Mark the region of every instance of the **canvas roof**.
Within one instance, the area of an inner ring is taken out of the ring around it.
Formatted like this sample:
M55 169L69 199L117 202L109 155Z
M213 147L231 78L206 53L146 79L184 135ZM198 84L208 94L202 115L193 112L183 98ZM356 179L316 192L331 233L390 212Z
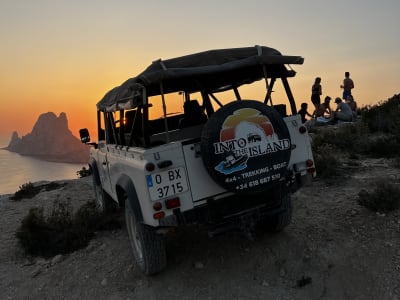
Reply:
M161 88L163 93L183 91L191 92L203 90L214 92L225 87L237 86L259 80L265 76L269 78L294 77L295 73L292 69L288 70L285 65L292 64L302 64L305 60L299 56L287 56L272 48L264 46L211 50L170 59L155 61L141 73L109 91L100 101L97 105L98 110L111 111L136 107L141 100L144 92L149 96L161 94Z

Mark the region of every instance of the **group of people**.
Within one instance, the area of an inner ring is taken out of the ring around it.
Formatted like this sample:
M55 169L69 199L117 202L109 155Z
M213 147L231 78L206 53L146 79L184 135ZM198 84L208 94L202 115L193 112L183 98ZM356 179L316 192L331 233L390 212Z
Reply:
M350 76L350 72L345 72L345 77L342 84L340 86L343 90L343 99L339 97L334 98L337 106L335 110L332 110L330 106L331 97L326 96L323 103L321 103L322 88L321 83L321 77L316 77L311 89L311 101L314 106L314 111L311 115L308 111L308 107L307 103L302 103L301 108L298 112L301 116L302 122L307 123L307 115L318 122L326 123L331 122L335 123L339 121L350 122L354 121L357 116L357 105L351 93L354 87L354 83Z

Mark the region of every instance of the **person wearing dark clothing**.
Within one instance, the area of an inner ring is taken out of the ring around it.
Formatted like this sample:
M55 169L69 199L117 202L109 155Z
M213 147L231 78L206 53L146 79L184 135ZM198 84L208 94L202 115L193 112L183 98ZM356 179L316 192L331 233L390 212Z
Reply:
M313 86L312 84L311 97L311 101L314 105L316 110L317 110L321 102L320 97L322 94L321 78L320 77L316 77Z
M184 128L198 125L203 124L207 122L207 118L197 100L191 100L184 103L184 118L181 119L179 123L179 128Z
M308 108L308 104L307 103L303 103L301 104L301 108L298 112L301 116L302 123L305 123L307 121L306 116L312 117L312 115L308 113L307 108Z

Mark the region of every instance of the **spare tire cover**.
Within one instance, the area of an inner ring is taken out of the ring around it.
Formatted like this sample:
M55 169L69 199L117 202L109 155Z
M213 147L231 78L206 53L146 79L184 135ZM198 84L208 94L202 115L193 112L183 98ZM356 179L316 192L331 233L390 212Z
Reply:
M272 186L285 176L291 154L291 143L289 131L283 119L276 110L259 101L249 100L242 100L227 104L213 114L203 128L201 140L201 150L203 162L210 176L221 186L226 189L237 193L244 192L255 192L262 191Z

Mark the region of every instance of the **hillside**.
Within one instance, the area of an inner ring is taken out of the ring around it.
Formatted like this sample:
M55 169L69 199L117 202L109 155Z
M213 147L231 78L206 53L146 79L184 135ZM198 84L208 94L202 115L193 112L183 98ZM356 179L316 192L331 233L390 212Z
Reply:
M146 277L135 265L123 219L122 211L118 217L123 228L97 232L86 248L71 253L46 259L26 255L18 245L15 233L31 207L44 207L50 211L54 200L63 200L77 208L87 202L95 199L90 177L62 182L56 189L41 192L31 199L13 200L7 195L0 197L0 244L0 297L6 299L215 299L375 299L391 300L400 299L400 209L373 211L360 204L361 195L371 194L390 183L397 193L378 195L376 205L387 202L391 197L399 204L400 184L400 172L399 147L400 143L398 115L400 97L396 96L393 101L385 104L380 108L372 106L362 117L370 122L346 126L329 127L317 130L312 135L318 177L293 195L293 221L283 232L276 234L266 233L260 227L254 241L250 241L238 233L234 232L211 238L207 236L206 228L193 226L176 229L167 235L167 268L157 276Z
M1 226L0 271L0 291L4 299L94 298L109 299L332 299L400 299L400 238L400 214L398 210L387 214L374 213L356 203L360 189L371 190L376 179L383 177L400 181L399 170L392 167L390 161L385 159L366 159L348 173L340 184L330 184L318 179L294 195L294 215L292 224L279 234L258 233L256 240L251 242L235 232L209 239L204 228L182 228L169 235L167 244L168 258L168 268L158 276L145 277L134 264L125 227L119 230L99 232L86 248L65 256L57 256L48 260L26 256L18 246L14 233L30 207L40 206L50 207L53 199L64 199L78 206L89 200L94 200L90 177L69 181L65 186L53 191L43 191L32 199L13 201L4 196L0 200Z

